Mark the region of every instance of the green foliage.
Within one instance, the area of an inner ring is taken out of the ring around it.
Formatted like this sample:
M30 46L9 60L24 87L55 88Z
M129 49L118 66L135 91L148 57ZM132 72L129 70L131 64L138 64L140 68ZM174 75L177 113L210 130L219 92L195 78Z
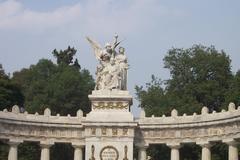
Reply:
M170 49L164 59L165 67L170 70L171 78L165 82L165 86L162 85L164 81L161 81L152 76L152 82L147 84L145 88L137 86L136 88L137 96L141 103L141 107L145 108L147 115L156 114L154 115L170 114L170 112L174 107L178 110L180 114L186 113L191 114L194 112L200 112L201 106L206 106L211 110L209 111L216 110L218 111L222 108L226 106L226 100L230 100L235 102L239 102L239 87L240 89L239 75L233 76L230 65L231 61L224 51L218 52L213 46L209 47L205 47L200 45L195 45L191 48L187 49L178 49L176 48ZM228 95L227 93L231 87L232 89ZM234 97L230 94L234 93Z
M71 144L56 143L51 147L50 152L51 160L73 160L74 158L74 149Z
M40 160L40 157L41 149L39 144L35 142L23 142L25 143L21 143L18 147L19 151L18 149L18 154L19 160Z
M4 70L2 66L2 64L0 64L0 79L8 79L8 75L6 75Z
M210 47L205 47L200 45L196 45L189 49L171 49L167 54L164 59L165 67L169 69L172 78L168 81L167 86L167 91L180 97L181 99L189 96L198 103L202 105L206 106L211 110L218 110L223 107L223 103L225 102L225 94L229 87L229 82L232 78L231 68L230 65L231 61L229 57L223 51L219 52L212 46Z
M85 114L90 111L90 104L88 99L88 95L94 89L94 81L88 70L81 69L77 59L73 62L74 56L77 51L73 48L69 47L65 50L59 52L55 49L52 54L57 58L57 64L55 64L51 61L46 59L41 59L38 63L13 74L11 81L5 74L0 65L0 104L4 106L11 106L14 104L24 105L26 110L30 113L38 112L42 114L45 108L50 108L53 114L59 113L62 115L68 115L66 114L76 115L77 110L82 109ZM33 143L24 143L19 146L19 160L40 160L40 151L39 144ZM51 147L51 159L58 160L73 159L73 149L71 145L57 144ZM2 144L0 150L3 150L3 154L0 155L6 157L7 151ZM24 95L26 97L24 102L22 96ZM20 89L21 89L23 94L21 94ZM16 101L21 98L21 101Z
M165 95L164 90L162 87L162 81L154 76L152 76L152 78L151 82L146 84L146 90L141 86L142 87L137 86L135 87L138 100L140 101L141 107L145 108L147 116L151 116L153 114L158 115L171 113L167 110L169 110L169 103L170 101L166 98L169 98ZM162 109L159 109L160 108Z
M170 158L170 148L165 145L150 145L147 150L147 155L149 155L152 159L153 160L169 160Z
M140 107L144 108L147 116L156 115L154 116L169 115L172 109L176 108L180 114L186 113L191 115L194 111L199 113L203 106L207 106L211 111L215 110L218 111L223 108L226 108L229 102L234 102L238 107L240 104L240 70L235 75L231 71L231 61L224 51L217 51L213 46L207 47L200 45L195 45L188 49L180 49L176 48L170 49L164 59L165 68L169 69L171 77L165 82L153 76L151 82L147 83L145 87L141 86L135 86L137 98L140 102ZM192 159L199 159L200 155L200 150L194 145L185 145L181 150L181 159L189 160ZM213 148L213 152L212 159L217 160L225 160L227 155L226 146L222 144L216 144ZM153 157L153 159L158 159L156 155L160 155L159 146L155 146L149 152Z
M76 58L73 64L73 58L77 51L73 46L72 49L69 45L68 48L65 50L56 51L58 50L54 49L52 53L53 54L56 59L57 57L57 64L71 65L71 63L73 67L74 66L79 69L80 69L80 66L77 59Z
M172 92L171 93L166 90L163 85L165 81L162 81L154 76L152 76L152 78L151 82L146 84L146 88L141 87L137 86L135 87L138 100L140 101L140 105L144 108L146 112L146 116L150 116L152 115L159 116L163 115L163 114L168 116L171 114L171 110L175 108L181 113L190 113L198 111L200 109L201 105L198 104L192 97L188 96L184 98L182 98L176 94ZM194 109L193 107L194 104Z
M211 148L211 155L213 160L224 160L228 159L228 145L220 142L215 142L215 143Z
M230 86L228 91L227 92L225 98L226 96L226 101L225 106L229 105L226 103L230 102L234 102L236 105L236 106L240 106L240 71L238 71L234 76L230 83Z
M8 154L9 148L8 144L5 144L7 143L2 140L0 140L0 160L7 160L8 158Z
M5 73L2 67L2 65L0 65L0 110L3 110L4 108L11 109L12 106L16 104L20 106L23 106L24 101L24 97L19 87L16 83L12 82L12 81Z
M31 113L38 112L43 113L44 109L48 107L51 109L53 114L59 113L62 115L66 115L68 114L75 115L78 109L82 109L84 113L89 112L90 108L88 99L88 95L94 87L94 82L92 77L88 71L84 69L79 71L80 66L76 68L76 64L74 65L67 64L64 62L70 62L70 60L60 59L57 65L50 60L42 59L35 65L31 65L29 69L23 69L19 72L15 72L13 75L13 80L20 85L26 98L24 105L27 111ZM75 54L75 51L70 53L65 51L57 54L58 57L60 55L65 58L64 53L69 59L73 59L73 55Z
M195 144L184 144L180 149L180 159L183 160L200 160L201 158L201 147Z

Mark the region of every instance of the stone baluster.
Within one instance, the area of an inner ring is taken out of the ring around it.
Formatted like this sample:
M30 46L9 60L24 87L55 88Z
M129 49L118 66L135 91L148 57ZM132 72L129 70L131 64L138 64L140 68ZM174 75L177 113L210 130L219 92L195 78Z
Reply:
M138 160L146 160L147 159L147 155L146 150L147 150L147 146L139 146L138 155Z
M211 147L212 145L208 142L202 142L204 143L200 142L202 143L196 143L202 147L202 151L201 158L203 160L211 160Z
M41 143L43 142L40 143L41 149L41 160L50 160L50 147L54 144L46 143Z
M73 144L72 146L74 147L74 160L83 160L83 151L82 150L84 146L82 145L77 145Z
M222 142L225 142L228 146L228 160L238 160L238 150L237 145L238 143L234 140L229 140L225 141Z
M167 147L168 145L171 149L171 160L179 160L180 158L179 150L181 146L181 145L177 143L175 144L167 144Z
M23 141L14 141L10 140L8 143L10 147L9 149L8 160L17 160L18 158L18 145Z

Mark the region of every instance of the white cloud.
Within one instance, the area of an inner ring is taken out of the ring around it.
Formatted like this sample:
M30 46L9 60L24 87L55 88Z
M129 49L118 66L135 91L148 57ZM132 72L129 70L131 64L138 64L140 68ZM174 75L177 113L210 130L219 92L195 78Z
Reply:
M80 14L80 6L79 4L71 6L58 8L52 11L46 12L39 12L27 9L18 1L13 0L9 0L4 2L0 4L0 29L28 29L44 29L48 28L57 27L60 25L64 25L68 23L69 22L76 20Z
M1 20L15 15L16 14L22 9L22 7L21 3L17 2L13 0L10 0L0 3L0 18Z
M98 32L102 32L103 34L112 33L120 30L124 33L133 31L137 29L140 30L144 27L154 25L152 19L153 17L160 16L158 17L173 15L178 12L176 10L170 9L164 6L159 5L157 0L127 0L122 3L121 1L105 0L97 1L99 0L93 0L82 3L80 2L70 6L61 7L51 11L46 12L42 12L26 9L20 1L12 0L8 0L0 4L0 30L3 29L7 30L11 29L16 30L27 30L28 32L32 30L34 31L55 28L67 27L69 25L75 25L79 30L83 31L90 30Z

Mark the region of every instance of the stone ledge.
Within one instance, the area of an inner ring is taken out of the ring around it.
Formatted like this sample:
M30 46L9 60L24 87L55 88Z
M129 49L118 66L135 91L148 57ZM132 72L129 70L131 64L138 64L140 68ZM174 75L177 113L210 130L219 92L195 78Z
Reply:
M92 94L88 96L90 100L90 101L94 102L95 101L104 101L108 102L106 101L116 102L123 101L121 102L127 101L129 104L130 106L132 103L132 97L129 93L128 91L118 90L96 90L92 91Z
M84 121L82 125L85 127L93 127L91 126L98 127L104 127L102 126L110 127L114 126L115 127L137 127L137 123L135 122L121 122L116 124L115 122L104 122L106 121L102 122L100 121L96 122L88 121Z

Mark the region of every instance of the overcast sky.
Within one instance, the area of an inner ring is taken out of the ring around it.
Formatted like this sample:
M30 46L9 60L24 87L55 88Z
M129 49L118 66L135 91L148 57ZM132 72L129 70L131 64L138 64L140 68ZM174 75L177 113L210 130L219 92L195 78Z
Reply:
M164 80L169 78L169 71L163 68L163 58L169 48L173 47L184 48L189 48L194 44L213 45L219 50L224 49L232 60L232 69L235 73L240 67L240 0L203 0L199 1L189 0L86 0L0 0L0 62L8 74L37 63L40 58L53 59L51 53L54 48L61 49L66 49L68 45L73 46L78 50L77 56L82 67L88 69L93 75L97 62L91 49L84 37L89 36L96 40L103 45L106 41L112 41L114 33L118 33L120 39L125 39L121 46L126 47L126 53L128 57L130 66L128 87L132 95L135 97L134 85L143 85L150 80L151 73ZM134 101L133 109L134 115L138 115L137 102Z

